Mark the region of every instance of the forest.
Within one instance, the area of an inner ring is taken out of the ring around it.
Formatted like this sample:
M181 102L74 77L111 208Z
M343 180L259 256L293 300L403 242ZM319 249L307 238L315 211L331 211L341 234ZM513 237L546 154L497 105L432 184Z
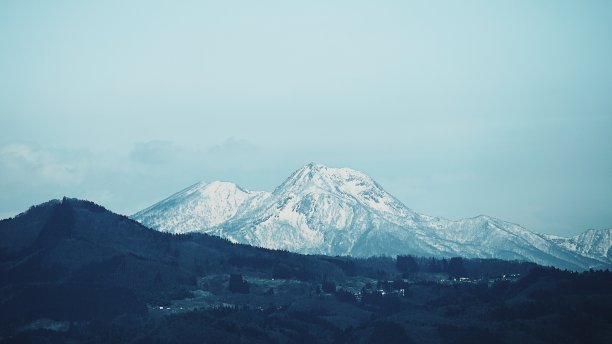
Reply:
M608 271L564 271L527 262L480 259L417 257L409 255L361 259L297 254L235 244L220 238L201 234L173 235L157 232L87 201L65 199L36 206L20 216L0 222L0 341L8 343L40 342L49 343L469 343L477 342L498 343L609 343L612 337L612 274Z

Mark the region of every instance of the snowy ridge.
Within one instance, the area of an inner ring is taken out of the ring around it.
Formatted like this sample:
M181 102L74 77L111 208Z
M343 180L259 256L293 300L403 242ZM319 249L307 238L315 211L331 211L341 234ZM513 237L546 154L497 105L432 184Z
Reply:
M209 183L199 182L134 215L132 218L150 227L158 230L173 233L184 233L198 231L204 231L220 224L235 216L239 209L249 209L253 202L263 200L270 194L265 192L255 192L244 189L233 183L217 181Z
M612 264L612 229L604 229L600 230L590 229L589 230L570 238L561 237L552 235L546 235L547 239L570 251L611 264Z
M136 214L133 218L154 229L176 233L199 231L224 237L232 241L269 248L312 254L366 256L410 254L424 256L450 257L454 256L527 260L543 264L578 270L607 265L603 260L584 254L590 250L572 250L545 236L531 232L521 226L486 216L482 216L454 221L416 213L387 192L377 183L364 173L347 168L333 168L311 162L295 172L271 193L247 191L231 183L217 182L194 185ZM584 248L590 245L585 238Z

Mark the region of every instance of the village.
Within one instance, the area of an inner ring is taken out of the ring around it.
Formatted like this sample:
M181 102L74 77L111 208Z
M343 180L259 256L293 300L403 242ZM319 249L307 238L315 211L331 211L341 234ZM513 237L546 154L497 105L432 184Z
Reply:
M269 308L275 308L279 309L296 303L296 300L315 300L323 301L332 299L350 303L358 303L371 302L372 298L389 298L393 297L412 298L424 287L428 288L434 285L444 286L465 285L477 285L491 287L496 283L514 283L520 278L521 274L504 274L500 276L475 278L465 277L455 277L449 278L447 274L439 273L417 273L408 278L403 278L379 280L372 278L358 276L350 277L339 283L331 281L324 281L320 283L290 279L268 278L256 275L250 276L242 276L218 274L203 277L198 280L198 289L191 291L191 297L179 300L174 300L165 305L149 305L149 312L153 314L174 314L198 310L245 307L262 311ZM237 290L235 286L230 286L232 278L237 278L245 289Z

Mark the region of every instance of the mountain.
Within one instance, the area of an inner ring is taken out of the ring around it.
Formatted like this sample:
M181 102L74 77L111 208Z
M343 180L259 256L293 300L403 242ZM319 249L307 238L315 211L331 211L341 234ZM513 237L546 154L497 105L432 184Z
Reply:
M207 275L225 275L255 271L258 276L311 279L321 276L335 277L344 275L339 267L320 258L235 244L220 238L199 233L176 235L152 230L129 218L113 213L94 203L75 199L65 198L40 204L13 218L0 220L0 307L0 343L6 329L17 329L25 324L43 319L54 319L60 321L81 321L96 318L114 317L121 314L144 315L147 311L146 305L158 305L170 300L190 297L187 291L198 289L197 279Z
M192 272L177 267L174 252L169 242L172 235L154 231L124 216L115 214L94 203L73 199L65 198L40 204L13 218L0 221L0 257L2 261L3 280L17 284L24 283L33 283L40 285L47 283L64 283L99 282L105 285L121 288L128 287L149 290L153 287L160 290L171 284L169 280L187 283L193 279ZM155 271L168 277L168 282L152 283L155 278ZM131 274L135 271L146 271L147 273Z
M570 238L548 235L547 238L570 251L605 262L612 265L612 229L605 229L601 230L589 229L589 230Z
M410 209L384 190L380 185L364 173L347 168L333 168L311 162L295 172L271 193L248 193L259 196L246 198L231 216L226 211L216 218L227 219L207 226L202 222L190 227L181 225L199 216L193 201L168 207L163 201L135 215L135 219L152 228L164 231L177 232L198 231L220 236L238 243L302 253L363 257L383 255L393 256L404 254L443 257L461 256L471 258L495 258L524 260L571 269L582 269L599 266L601 262L556 244L542 235L533 233L517 225L487 216L482 216L454 221L420 214ZM181 192L168 198L179 200L183 197ZM151 214L156 221L148 220Z
M151 227L165 232L176 233L186 233L201 229L211 228L221 224L233 217L239 212L244 212L249 210L251 204L257 203L269 196L268 192L257 192L249 191L238 186L233 183L216 181L211 183L197 183L134 215L134 219Z
M612 273L605 271L576 273L538 266L532 263L500 260L454 258L442 260L415 257L359 259L299 254L236 244L218 237L199 233L171 234L153 230L91 202L65 198L40 204L13 218L0 221L0 343L11 343L387 343L452 343L482 341L496 343L521 341L527 343L569 342L608 343L612 334L609 317L612 307ZM331 197L309 181L305 187L328 201L334 197L353 195L354 210L372 202L393 215L394 200L383 194L368 199L359 184L365 180L356 181L348 195L341 190ZM497 226L492 219L481 217L471 220L489 226Z
M370 233L368 242L374 245L375 235L381 233L380 227L390 230L394 227L398 229L411 220L415 220L418 215L405 207L370 178L364 174L350 169L336 169L314 164L310 164L294 173L263 202L251 211L239 214L225 223L209 230L210 233L222 236L236 242L247 242L252 245L312 254L368 256L368 244L363 239Z

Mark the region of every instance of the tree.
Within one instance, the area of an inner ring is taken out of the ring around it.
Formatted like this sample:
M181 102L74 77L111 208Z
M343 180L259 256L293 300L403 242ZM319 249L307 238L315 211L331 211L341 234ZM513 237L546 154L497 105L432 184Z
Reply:
M354 294L348 291L342 290L344 289L339 289L334 294L337 299L342 302L352 303L356 303L358 301L357 300Z
M465 276L466 272L463 263L463 258L459 257L452 257L449 261L447 271L449 278L456 278Z
M398 324L393 322L388 321L384 321L379 323L374 324L374 328L369 339L369 343L380 343L389 344L396 343L409 344L415 342L407 334L404 328Z
M438 260L434 258L429 258L429 260L426 270L427 268L427 272L434 273L438 273L442 272L441 261Z
M406 256L397 256L396 262L396 266L399 272L404 273L413 273L418 272L419 269L418 264L414 257L410 255Z
M228 288L232 293L239 293L248 294L249 292L249 284L243 279L242 275L238 274L231 274L230 277Z
M323 281L321 288L323 292L328 293L335 293L336 289L336 286L334 282L328 281Z

